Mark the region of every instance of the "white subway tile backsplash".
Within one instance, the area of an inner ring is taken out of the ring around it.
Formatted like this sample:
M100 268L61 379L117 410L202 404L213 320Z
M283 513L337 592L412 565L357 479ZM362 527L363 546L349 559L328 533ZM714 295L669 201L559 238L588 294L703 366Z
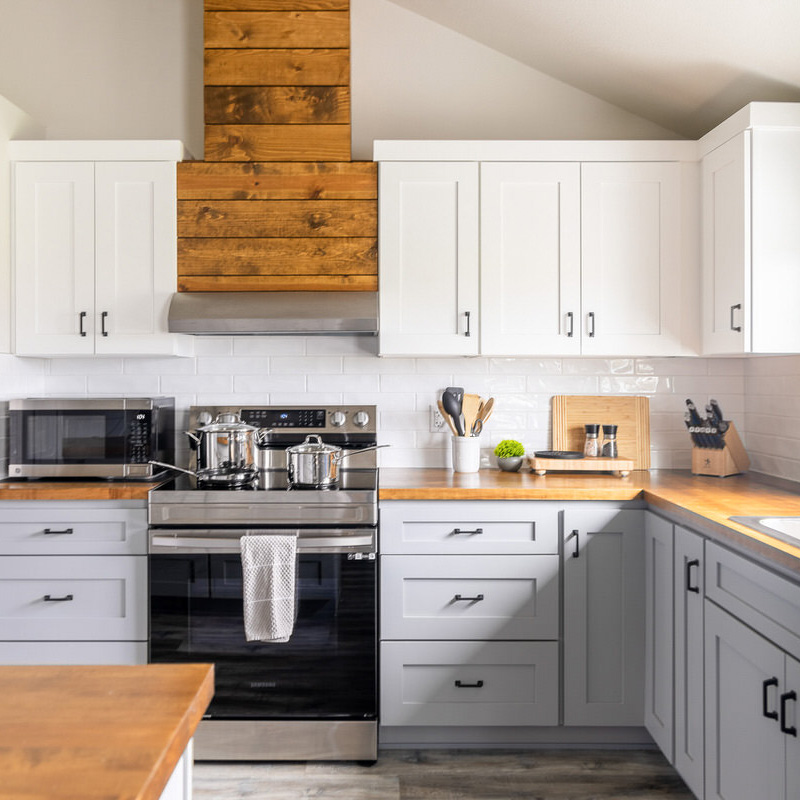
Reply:
M177 374L194 374L197 370L196 365L200 359L184 358L125 358L123 362L123 373L133 375L150 375ZM230 364L230 358L227 363Z
M233 354L233 338L229 336L196 336L194 342L195 346L194 351L196 356L229 356Z
M284 392L302 393L306 388L306 378L302 375L251 375L246 374L233 376L233 389L237 397L241 393L266 395L277 392Z
M657 392L668 392L672 391L671 378L660 378L656 376L637 375L632 376L601 376L598 380L598 386L599 394L618 394L651 395Z
M155 375L118 375L110 376L94 374L87 377L87 394L92 395L120 397L126 396L143 397L155 396L160 394L159 382L160 378Z
M332 391L357 393L360 391L373 393L380 389L379 376L366 374L355 375L333 374L312 374L307 377L307 387L310 392L328 392Z
M49 359L47 373L51 375L76 375L121 374L123 370L123 358L86 357L84 358L65 358Z
M283 356L290 355L301 356L306 354L306 338L301 336L241 336L232 338L233 348L233 355L238 356Z
M562 360L557 358L534 359L530 358L501 358L493 357L488 359L490 372L497 373L508 373L516 375L536 375L540 374L555 375L562 373Z
M437 375L420 375L412 373L408 374L380 374L380 392L402 392L406 393L410 391L417 393L424 392L429 392L434 402L438 393L440 393L446 386L451 385L448 379Z
M621 358L617 359L577 358L564 359L562 366L563 375L601 375L605 374L620 375L634 374L634 360Z
M160 393L166 395L178 394L221 393L231 392L233 387L233 377L229 375L163 375L160 380Z
M378 338L370 336L309 336L306 341L306 355L331 355L377 357L378 349Z
M343 371L348 374L375 373L413 373L415 370L415 359L411 358L377 358L349 357L345 356L343 359Z
M230 357L216 356L214 357L200 357L196 359L198 375L267 375L270 371L270 357Z
M488 371L488 363L486 359L478 358L453 358L449 359L441 358L418 358L416 362L416 373L421 374L434 374L442 376L455 374L470 375L474 373L484 373Z
M273 374L333 374L342 372L342 358L337 356L306 356L302 358L279 356L270 358L270 369Z
M562 375L553 377L531 376L527 378L527 392L546 393L553 395L595 395L599 393L599 378L595 376L577 376L573 375L567 376Z

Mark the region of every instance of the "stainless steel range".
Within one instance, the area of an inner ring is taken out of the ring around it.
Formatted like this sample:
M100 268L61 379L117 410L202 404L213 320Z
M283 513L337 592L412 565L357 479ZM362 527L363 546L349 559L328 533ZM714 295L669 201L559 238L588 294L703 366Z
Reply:
M263 407L190 409L190 426L198 431L221 413L237 413L243 422L272 431L259 439L257 479L236 488L208 487L184 474L150 492L150 662L213 662L216 666L216 694L195 737L195 755L200 760L373 760L377 758L377 660L376 565L378 472L374 450L343 459L337 485L320 488L293 488L287 474L285 450L312 433L350 453L376 444L375 407ZM244 536L290 532L297 535L296 623L290 640L282 643L247 642L244 634L240 539Z

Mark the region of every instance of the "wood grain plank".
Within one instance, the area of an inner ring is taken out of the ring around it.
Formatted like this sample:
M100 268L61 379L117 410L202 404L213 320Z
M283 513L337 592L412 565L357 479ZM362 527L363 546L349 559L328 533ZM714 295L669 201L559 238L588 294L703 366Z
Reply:
M210 161L349 161L351 154L351 131L349 125L206 125L205 130L205 160Z
M147 500L149 491L164 481L146 482L110 482L101 480L69 481L64 482L40 480L16 482L12 481L0 482L0 501L5 500Z
M377 275L377 238L363 237L329 238L249 238L178 238L178 271L180 275L302 275L351 274Z
M177 164L177 195L179 200L192 199L228 199L233 200L266 199L377 199L377 164L373 162L230 162L218 163L194 161Z
M285 50L263 49L206 49L204 55L204 86L298 86L349 85L350 63L349 50L313 49L291 49Z
M204 291L208 292L223 291L377 291L378 283L377 276L296 276L232 277L224 276L178 277L178 292Z
M304 87L236 87L210 86L205 88L204 98L205 124L350 124L350 93L348 87L328 86Z
M192 201L184 200L177 203L178 235L182 237L344 237L377 236L377 204L373 201L327 201L263 201L259 200L241 201Z
M206 49L215 48L348 48L350 23L348 11L250 11L238 12L214 11L204 13L204 40Z
M205 0L204 10L208 12L213 11L293 11L297 10L316 11L349 11L349 0Z

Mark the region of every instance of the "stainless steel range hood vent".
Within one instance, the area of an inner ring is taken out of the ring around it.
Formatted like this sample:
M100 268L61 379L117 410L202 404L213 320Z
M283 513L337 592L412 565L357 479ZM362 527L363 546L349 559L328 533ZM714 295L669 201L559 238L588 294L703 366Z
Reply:
M173 295L169 310L168 327L170 332L200 335L326 335L347 334L378 335L378 298L376 292L184 292Z

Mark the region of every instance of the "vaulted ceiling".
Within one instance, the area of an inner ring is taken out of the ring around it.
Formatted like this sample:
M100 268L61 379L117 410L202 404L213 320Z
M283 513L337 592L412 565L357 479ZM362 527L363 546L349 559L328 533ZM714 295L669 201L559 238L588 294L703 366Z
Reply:
M395 4L419 14L566 83L689 138L697 138L750 101L800 101L800 0L392 0Z

